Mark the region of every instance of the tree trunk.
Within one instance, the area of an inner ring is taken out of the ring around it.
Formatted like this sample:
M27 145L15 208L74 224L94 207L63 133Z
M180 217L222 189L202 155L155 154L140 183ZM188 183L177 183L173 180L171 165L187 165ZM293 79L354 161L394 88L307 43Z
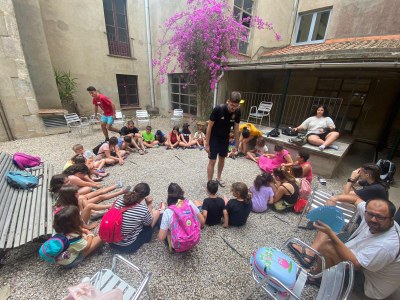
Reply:
M197 115L200 120L205 121L209 120L209 118L213 108L213 93L210 89L209 76L207 73L207 76L199 76L199 78L197 82L197 103L198 111Z

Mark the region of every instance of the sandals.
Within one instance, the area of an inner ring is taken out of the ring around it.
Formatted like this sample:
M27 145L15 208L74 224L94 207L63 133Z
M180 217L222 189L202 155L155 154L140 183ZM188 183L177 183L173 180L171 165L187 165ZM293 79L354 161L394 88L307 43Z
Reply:
M219 186L224 187L226 186L226 184L224 180L220 179L216 179L216 180L219 185Z
M306 250L303 246L302 248L302 252L300 252L296 249L293 247L293 243L292 243L288 245L289 250L294 254L301 264L301 265L309 269L314 262L316 258L317 257L313 256L306 254ZM304 260L306 259L310 260L308 261Z
M298 226L298 228L309 230L315 230L315 226L314 228L313 223L312 221L308 221L306 225L307 226Z
M145 151L144 153L144 150L140 149L139 152L140 155L144 155Z

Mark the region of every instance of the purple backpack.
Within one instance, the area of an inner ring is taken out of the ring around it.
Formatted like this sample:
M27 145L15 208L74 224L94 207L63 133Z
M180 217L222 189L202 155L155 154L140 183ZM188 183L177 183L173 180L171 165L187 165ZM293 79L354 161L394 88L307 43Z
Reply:
M188 200L178 200L178 204L169 206L169 207L173 212L173 220L171 226L171 238L172 246L176 252L182 252L187 251L191 249L199 242L200 238L200 233L201 227L196 215L193 209L190 205Z
M26 169L24 168L29 168L38 166L42 164L41 159L40 157L36 156L32 156L27 154L16 152L13 156L13 162L19 169L24 170Z

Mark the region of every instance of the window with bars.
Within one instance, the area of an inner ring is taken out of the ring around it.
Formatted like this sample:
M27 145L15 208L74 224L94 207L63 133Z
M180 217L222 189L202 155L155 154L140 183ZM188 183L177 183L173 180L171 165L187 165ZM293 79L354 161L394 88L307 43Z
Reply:
M326 34L330 16L331 9L321 11L299 15L297 26L297 30L296 35L295 44L303 44L320 43L325 41Z
M249 17L252 18L254 1L252 0L234 0L234 7L233 11L235 19L238 21L240 21ZM249 44L250 36L250 20L242 23L247 28L248 36L247 41L239 41L238 44L239 52L243 54L247 54Z
M103 0L105 21L106 25L106 30L108 42L109 50L110 55L116 55L120 56L131 57L131 51L129 34L128 27L126 5L126 0Z
M170 74L169 77L169 81L171 97L171 109L182 109L184 113L187 113L193 115L197 115L197 104L196 93L197 89L196 85L192 84L188 84L188 78L187 74Z
M138 106L139 104L138 91L137 80L137 76L131 75L126 75L118 74L116 75L118 90L120 106L122 107L125 106Z

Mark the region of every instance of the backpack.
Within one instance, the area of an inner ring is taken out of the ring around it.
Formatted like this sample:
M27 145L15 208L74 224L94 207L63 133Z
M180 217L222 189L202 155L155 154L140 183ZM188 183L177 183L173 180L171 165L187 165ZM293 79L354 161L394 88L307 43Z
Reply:
M15 152L13 156L13 163L21 170L25 170L25 168L29 168L38 166L42 164L41 159L41 158L37 156L33 156L26 154L18 152Z
M67 250L71 243L78 241L81 237L77 237L69 239L65 236L61 234L56 234L43 243L39 250L39 257L48 263L55 263L59 260L66 259L70 258L70 254Z
M311 185L309 181L308 182L306 178L298 178L300 179L299 194L299 198L306 199L307 199L311 192Z
M105 141L100 143L92 149L92 152L96 155L100 154L98 153L101 146L105 143L108 143Z
M106 213L102 218L99 229L98 233L102 241L109 243L116 243L122 241L124 237L123 236L121 231L122 227L123 217L123 213L132 207L136 205L136 203L132 205L121 208L116 208L115 205L116 201L112 206Z
M273 129L269 132L267 136L270 137L278 137L280 134L280 132L278 128L275 128Z
M302 213L304 209L308 202L308 200L303 198L299 198L296 202L293 208L294 212L297 213Z
M391 184L394 180L394 175L396 171L396 165L392 162L388 160L379 159L377 163L377 165L381 168L381 172L380 179L385 182L389 184Z
M22 171L9 171L6 173L6 177L8 184L14 188L27 190L35 188L38 184L40 179L36 176L35 176L30 173Z
M307 143L307 139L306 135L300 134L295 137L290 138L288 141L289 142L298 146L302 146L306 144Z
M172 246L176 252L183 252L192 249L199 242L200 238L200 230L201 230L199 221L198 221L193 209L190 205L188 200L178 200L178 204L169 206L169 207L173 212L173 220L171 226L171 238Z
M290 127L288 128L283 128L282 130L282 134L289 136L297 136L298 134L299 133L292 128Z

